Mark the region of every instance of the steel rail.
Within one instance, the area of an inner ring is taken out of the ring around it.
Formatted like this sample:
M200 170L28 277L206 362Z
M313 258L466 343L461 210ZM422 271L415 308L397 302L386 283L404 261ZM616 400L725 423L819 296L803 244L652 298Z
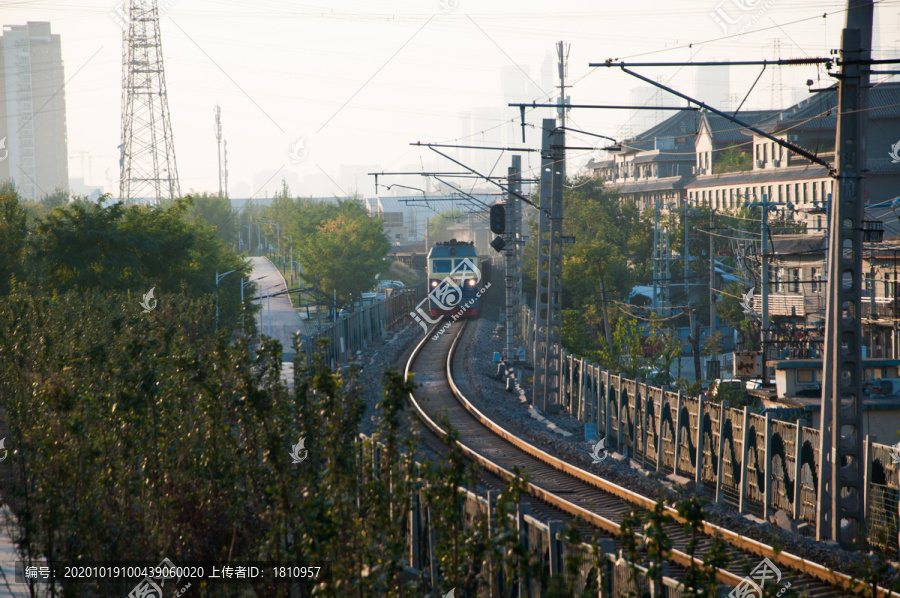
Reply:
M483 414L462 393L452 375L452 363L458 343L467 324L463 322L452 343L445 366L447 380L457 400L470 415L496 435L523 452L547 465L580 481L644 509L650 509L657 505L655 501L577 467L551 455L514 435ZM780 550L704 520L702 529L707 536L719 537L739 550L762 557L845 590L857 593L868 589L863 582L814 562ZM618 523L581 507L529 481L525 486L529 494L617 536L622 534ZM495 475L508 480L515 479L515 474L480 454L461 442L456 441L463 453ZM425 411L411 392L410 400L423 423L435 433L444 438L448 435ZM407 380L413 364L440 324L437 324L414 348L406 365L404 375ZM734 587L744 579L726 570L718 569L716 575L719 580ZM671 560L684 567L690 567L692 556L673 548ZM679 523L686 522L672 507L665 506L666 513ZM900 594L880 587L878 596L900 598ZM693 557L693 563L702 567L703 560Z
M580 518L597 527L617 536L621 536L621 526L615 522L576 505L529 481L525 483L525 489L531 495L569 514ZM495 475L506 480L513 480L517 478L515 474L478 453L458 440L457 444L465 455ZM420 418L433 432L444 439L448 433L430 418L411 392L410 399ZM457 344L465 328L464 322L453 341L446 364L448 380L458 399L462 396L454 382L451 373L451 365ZM744 579L719 568L716 575L719 580L732 586L738 585ZM692 559L690 556L676 549L671 549L671 560L685 567L690 567ZM420 350L428 342L431 332L415 348L405 368L405 378L408 379L410 369ZM703 566L703 560L693 557L693 563L698 566Z

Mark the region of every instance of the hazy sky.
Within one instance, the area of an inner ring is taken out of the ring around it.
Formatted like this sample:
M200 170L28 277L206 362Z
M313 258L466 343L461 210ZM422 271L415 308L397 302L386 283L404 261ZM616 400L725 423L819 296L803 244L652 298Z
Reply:
M429 151L408 146L410 142L493 143L505 120L518 120L518 110L506 107L500 84L501 69L513 67L523 87L540 85L547 94L557 93L541 79L541 67L560 39L571 43L568 72L572 103L628 103L637 81L614 69L590 69L587 63L613 59L660 61L773 58L774 38L781 38L782 57L824 56L838 46L846 2L829 0L637 0L622 2L569 0L557 3L528 0L409 0L314 2L275 0L159 0L169 102L182 190L218 190L213 106L220 104L228 148L229 186L233 196L271 195L286 177L294 194L330 195L357 188L367 196L374 193L373 179L350 174L350 170L427 168L458 169ZM0 1L3 25L50 20L53 32L61 34L65 65L70 177L82 177L82 151L91 155L84 168L87 182L117 191L120 132L122 31L111 16L119 3L108 0ZM629 113L609 110L572 110L569 125L617 138L627 131ZM877 50L895 55L900 41L900 0L885 0L876 5ZM799 67L781 70L784 105L813 78L817 87L832 82L820 68ZM646 68L641 71L690 94L696 89L695 68ZM746 108L769 108L774 94L770 68L750 95ZM748 67L730 71L731 92L744 96L759 70ZM497 130L460 139L468 130L459 117L474 110L483 115L478 125ZM586 161L588 152L570 152L570 174ZM528 112L527 121L537 125L551 110ZM294 162L290 150L302 138L305 152ZM419 178L384 180L424 187ZM594 145L592 139L570 140L570 145ZM505 153L496 169L503 172L510 161ZM536 156L526 156L523 163L534 165ZM492 165L498 154L485 155Z

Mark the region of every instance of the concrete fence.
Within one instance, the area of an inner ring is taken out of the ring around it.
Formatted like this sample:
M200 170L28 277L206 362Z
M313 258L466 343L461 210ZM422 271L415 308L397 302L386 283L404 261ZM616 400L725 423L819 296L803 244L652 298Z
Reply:
M331 365L345 362L359 350L363 349L376 339L381 339L387 330L406 320L412 323L413 319L410 314L425 296L427 285L423 282L415 286L396 291L390 297L363 307L352 313L340 318L333 324L306 338L301 338L300 350L309 357L314 353L322 353Z
M509 514L509 524L517 530L520 544L547 575L566 575L577 591L593 585L599 589L592 596L603 598L642 594L650 589L653 583L645 567L637 566L635 578L630 580L629 564L616 555L614 542L608 538L600 541L596 558L591 545L584 543L571 544L564 536L563 522L557 521L542 522L531 516L529 503L519 503L516 513ZM440 578L435 550L440 538L435 518L427 504L424 489L415 494L404 531L408 556L406 564L409 575L423 578L434 587ZM530 577L518 578L510 573L511 563L495 561L487 557L484 573L486 584L478 596L507 596L517 589L516 595L523 598L539 598L547 592L540 579ZM460 487L463 527L468 532L473 532L481 521L486 522L492 536L499 527L495 503L496 493L489 492L485 497ZM381 466L382 447L364 435L360 435L359 442L360 474L365 480L367 476L378 475ZM677 580L664 575L659 595L668 598L677 598L683 595ZM566 563L573 557L581 562L574 574L566 572ZM509 576L514 579L512 588L506 581Z
M560 394L564 410L595 430L599 438L606 438L606 448L631 457L642 467L665 475L674 474L706 489L718 502L725 501L737 507L740 512L767 518L780 509L797 522L815 525L820 459L818 430L752 413L747 408L738 409L626 378L555 346L561 359ZM898 463L894 462L891 446L873 442L865 437L865 489L866 535L871 543L896 551L898 547ZM526 306L523 310L524 342L529 355L533 355L533 315Z

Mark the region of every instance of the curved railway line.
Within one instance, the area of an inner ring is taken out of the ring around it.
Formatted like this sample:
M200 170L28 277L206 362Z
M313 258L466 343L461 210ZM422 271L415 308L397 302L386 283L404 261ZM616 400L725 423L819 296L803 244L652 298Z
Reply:
M458 433L458 442L464 454L495 476L504 480L513 479L513 469L518 468L528 477L527 493L542 503L605 531L618 543L621 532L620 524L629 511L647 511L657 502L556 458L512 434L480 412L461 392L453 377L455 351L467 329L467 321L461 320L457 326L433 340L437 326L413 349L405 368L406 377L413 373L418 384L416 392L409 396L419 418L430 431L443 438L447 433L436 423L445 417ZM702 556L711 547L715 534L725 540L729 561L728 567L718 570L717 577L723 583L735 587L764 557L776 563L793 589L805 596L824 597L849 595L851 586L851 577L745 537L710 523L704 523L705 535L694 553ZM690 556L685 552L689 539L674 508L667 507L668 514L676 520L666 530L674 545L670 561L673 567L668 575L677 578L690 563ZM900 597L900 594L885 591L879 595Z

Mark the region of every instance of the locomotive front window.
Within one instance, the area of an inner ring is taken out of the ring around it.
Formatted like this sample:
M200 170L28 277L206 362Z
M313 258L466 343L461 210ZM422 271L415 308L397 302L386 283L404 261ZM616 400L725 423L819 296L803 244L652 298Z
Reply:
M435 273L451 273L453 264L453 260L449 259L436 259L432 261L432 271Z
M455 262L455 267L456 271L461 272L473 272L472 264L471 260L467 259L456 259Z

